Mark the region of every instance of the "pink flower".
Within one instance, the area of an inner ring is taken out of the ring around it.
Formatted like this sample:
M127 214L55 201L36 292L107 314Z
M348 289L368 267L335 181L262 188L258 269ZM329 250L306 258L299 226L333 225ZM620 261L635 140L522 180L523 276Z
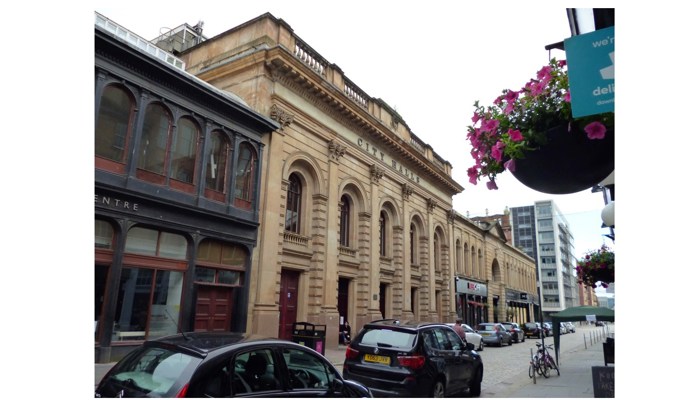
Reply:
M499 141L494 145L492 146L491 151L491 155L495 160L500 162L502 159L502 150L505 145L503 142Z
M508 170L512 172L515 172L516 168L514 159L510 159L504 163L504 167Z
M518 142L523 140L523 137L520 131L518 130L509 129L508 134L509 135L511 140L515 142Z
M481 129L483 131L489 132L494 130L499 127L500 122L497 120L492 119L490 120L483 121Z
M541 80L546 78L546 77L550 76L551 70L552 70L551 66L547 65L546 65L537 72L537 78Z
M479 114L475 112L472 118L472 121L474 124L479 121L480 118Z
M570 91L567 91L564 95L563 100L564 98L564 101L569 103L571 102L571 98Z
M584 129L589 139L604 139L606 132L606 127L602 123L595 121L587 125Z
M486 185L488 190L497 190L498 188L494 180L489 180Z
M477 178L479 174L477 166L473 166L467 169L467 171L469 179L469 182L475 185L477 184Z

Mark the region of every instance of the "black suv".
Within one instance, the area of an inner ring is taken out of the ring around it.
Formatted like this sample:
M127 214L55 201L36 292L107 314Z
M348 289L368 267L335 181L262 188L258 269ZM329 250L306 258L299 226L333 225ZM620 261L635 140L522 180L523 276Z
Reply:
M462 341L452 328L440 323L401 323L396 320L381 320L366 324L348 346L343 367L343 378L356 381L370 388L374 397L441 397L467 394L473 397L480 396L483 373L483 365L480 355L474 351L474 345Z
M543 333L543 331L539 323L531 322L529 322L524 324L522 328L524 332L524 336L528 338L532 337L537 338L541 338Z

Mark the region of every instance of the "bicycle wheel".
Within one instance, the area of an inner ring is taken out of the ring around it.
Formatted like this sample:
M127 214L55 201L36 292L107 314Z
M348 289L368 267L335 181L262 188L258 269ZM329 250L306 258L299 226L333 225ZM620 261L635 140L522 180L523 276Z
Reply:
M558 376L560 376L560 371L554 359L550 356L548 358L551 368L556 370Z
M546 359L542 359L544 360L541 360L540 365L541 374L546 378L549 378L550 366Z

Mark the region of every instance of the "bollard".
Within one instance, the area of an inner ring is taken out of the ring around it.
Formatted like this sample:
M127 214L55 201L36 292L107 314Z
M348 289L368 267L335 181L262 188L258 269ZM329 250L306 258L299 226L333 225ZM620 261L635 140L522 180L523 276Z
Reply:
M587 348L587 344L585 334L585 332L583 336L584 346L586 350Z

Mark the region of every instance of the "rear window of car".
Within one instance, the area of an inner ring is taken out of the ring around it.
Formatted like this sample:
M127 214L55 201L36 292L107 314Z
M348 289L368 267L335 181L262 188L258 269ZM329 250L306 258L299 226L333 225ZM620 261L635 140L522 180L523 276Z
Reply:
M358 344L371 346L390 347L402 347L409 348L413 347L417 336L415 332L410 332L388 329L373 329L371 328L366 330L360 339Z
M189 366L199 362L197 358L181 353L159 348L147 348L137 356L119 365L118 369L110 372L111 379L145 395L165 395L172 386Z
M490 331L495 330L495 326L493 325L479 325L478 328L478 330L486 331Z

